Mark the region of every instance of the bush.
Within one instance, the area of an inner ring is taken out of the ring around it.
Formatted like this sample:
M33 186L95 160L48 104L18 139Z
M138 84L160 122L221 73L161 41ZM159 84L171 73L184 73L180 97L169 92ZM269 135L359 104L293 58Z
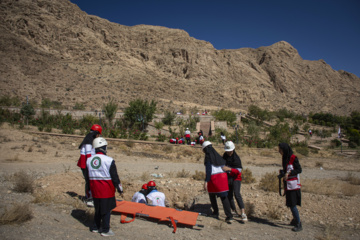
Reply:
M246 168L242 170L242 183L247 184L254 183L256 181L252 174L251 170L247 168Z
M307 156L309 155L309 151L308 147L295 147L296 152L302 154L303 156Z
M114 118L116 114L118 107L117 103L112 99L110 102L103 106L103 112L105 113L105 117L106 117L110 126L112 126L112 121Z
M259 186L262 190L267 191L277 192L278 190L279 185L278 184L278 180L277 175L279 175L275 172L271 172L273 173L267 173L262 177L260 181Z
M0 224L20 224L30 220L33 218L33 214L28 203L20 204L16 203L18 204L13 205L10 209L6 209L4 213L0 216Z
M162 118L162 122L163 124L171 126L176 117L177 116L169 111L166 111L163 120Z
M83 103L80 103L76 102L74 107L72 108L75 110L85 110L85 107Z
M199 171L196 170L194 175L191 177L195 180L202 181L204 181L206 176L205 172Z
M156 141L163 142L167 139L166 135L162 134L159 133L157 137L156 136Z
M333 139L332 141L331 139L331 146L335 147L339 147L341 145L341 141L337 139Z
M186 178L190 176L190 172L185 170L186 169L182 169L182 171L177 172L177 175L175 175L179 178Z
M31 175L23 171L21 171L14 174L14 185L13 190L17 192L24 193L33 193L35 187L34 184L35 178Z
M135 99L137 100L130 101L129 105L124 111L124 119L129 122L130 127L131 127L137 123L142 123L146 126L148 122L151 122L153 118L156 111L156 107L157 103L153 100L150 102L143 100L139 99Z
M236 120L236 114L233 112L229 110L222 109L218 111L216 111L212 114L218 122L219 121L226 121L228 125L233 125L233 124Z

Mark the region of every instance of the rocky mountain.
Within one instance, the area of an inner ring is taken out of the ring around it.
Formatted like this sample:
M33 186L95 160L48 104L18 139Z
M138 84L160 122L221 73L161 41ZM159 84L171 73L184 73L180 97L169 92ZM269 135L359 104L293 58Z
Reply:
M282 41L269 46L256 49L246 48L231 50L217 50L208 42L195 39L183 30L154 26L140 25L131 27L113 23L99 17L86 14L68 0L0 0L0 82L0 94L33 98L39 103L45 98L60 102L69 109L77 103L82 103L89 109L99 109L112 98L122 107L126 107L129 101L138 98L158 101L158 107L173 109L185 107L197 106L201 109L218 109L222 107L238 111L245 110L252 104L272 111L283 107L300 113L317 112L323 111L338 114L349 114L355 110L360 111L360 79L356 75L343 71L334 71L324 60L308 61L301 58L296 49L286 42Z

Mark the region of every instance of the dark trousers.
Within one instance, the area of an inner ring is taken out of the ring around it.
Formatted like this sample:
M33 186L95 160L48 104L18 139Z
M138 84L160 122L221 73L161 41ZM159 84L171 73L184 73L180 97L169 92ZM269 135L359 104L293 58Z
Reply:
M85 182L85 198L87 199L91 197L90 188L86 180ZM88 175L87 168L83 169L81 168L83 175L85 179L88 178L86 176Z
M231 211L230 204L229 200L227 196L223 196L225 197L220 197L221 199L225 214L228 217L232 217ZM212 193L209 193L209 197L210 199L211 205L213 209L214 214L218 214L219 213L219 209L217 203L216 194Z
M236 209L233 196L235 195L235 198L240 209L244 209L244 205L242 197L240 192L241 186L241 181L232 181L234 182L230 185L229 186L229 191L228 196L230 203L231 208L232 210L236 210Z
M188 145L192 144L191 143L190 139L191 140L190 138L186 138L187 144Z
M102 222L102 232L108 232L110 228L110 221L111 211L105 214L101 214L101 210L100 207L95 205L94 225L94 228L99 229L100 229Z

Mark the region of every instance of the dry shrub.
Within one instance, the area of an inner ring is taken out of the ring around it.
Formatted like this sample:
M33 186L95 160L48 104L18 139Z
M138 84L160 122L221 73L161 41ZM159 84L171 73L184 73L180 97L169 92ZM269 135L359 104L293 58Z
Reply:
M175 175L179 178L186 178L190 176L190 172L185 170L186 169L182 169L182 171L177 172L177 175Z
M183 156L187 156L185 157L189 156L192 156L194 154L192 150L193 149L187 148L182 151Z
M202 181L204 181L206 176L205 172L199 171L196 170L194 175L191 177L195 180Z
M344 194L342 195L349 196L354 196L358 194L359 193L359 189L358 186L354 186L354 185L348 183L344 183L343 185L342 183L341 192Z
M169 153L173 152L173 146L169 145L168 145L163 148L164 152Z
M14 185L13 190L17 192L28 193L33 193L35 185L34 183L35 179L35 177L34 176L23 171L21 171L14 174L14 176L13 181L14 179Z
M135 144L133 143L135 142L133 142L129 140L125 142L125 145L130 148L133 148Z
M323 162L316 162L315 166L318 167L323 167Z
M10 209L6 209L4 213L1 215L0 219L0 223L3 224L18 224L23 223L32 219L33 218L33 214L28 203L20 204L18 203L14 205Z
M54 196L49 193L49 192L42 190L40 191L38 191L33 194L34 198L35 199L31 202L38 204L45 203L50 203L54 201Z
M246 202L245 203L245 212L247 216L247 217L252 218L250 217L254 216L255 212L255 205L252 203L248 201Z
M260 181L259 186L262 190L267 191L277 192L278 190L279 185L278 184L278 180L277 175L279 175L275 172L271 172L273 173L267 173L262 177Z
M264 150L260 152L260 156L269 157L274 157L274 151L268 150Z
M17 153L13 158L8 159L5 161L11 162L15 162L20 161L19 156Z
M169 171L167 175L168 177L169 178L175 178L176 174L177 175L175 171L170 171L170 173Z
M146 182L150 180L150 173L148 172L143 172L141 176L140 177L141 180Z
M280 208L277 206L273 204L270 204L268 208L268 214L267 214L270 218L275 219L281 219L281 215Z
M28 152L32 152L33 150L33 146L30 146L28 150Z
M321 236L316 236L315 239L320 240L335 240L340 239L340 237L338 233L339 231L340 230L335 227L336 226L332 226L328 224L326 226L325 224L323 231L323 235Z
M342 185L340 181L332 179L306 179L301 182L302 187L302 191L321 195L328 195L326 196L338 194L341 192L341 185Z
M253 177L252 172L249 168L246 168L242 170L242 183L248 184L253 183L257 180Z
M347 176L344 179L344 181L347 181L351 184L356 185L360 185L360 178L355 177L353 173L352 172L348 172Z

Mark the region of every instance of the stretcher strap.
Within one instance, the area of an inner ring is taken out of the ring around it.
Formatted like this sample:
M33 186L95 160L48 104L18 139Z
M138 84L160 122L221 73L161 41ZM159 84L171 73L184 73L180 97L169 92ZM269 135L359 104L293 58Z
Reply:
M170 219L174 229L173 232L174 233L176 233L177 227L175 222L172 216L170 216L169 219Z
M121 214L121 221L119 222L124 223L129 223L134 221L136 216L135 214L130 214L128 215L132 215L133 218L131 220L127 221L125 219L127 218L127 214Z

